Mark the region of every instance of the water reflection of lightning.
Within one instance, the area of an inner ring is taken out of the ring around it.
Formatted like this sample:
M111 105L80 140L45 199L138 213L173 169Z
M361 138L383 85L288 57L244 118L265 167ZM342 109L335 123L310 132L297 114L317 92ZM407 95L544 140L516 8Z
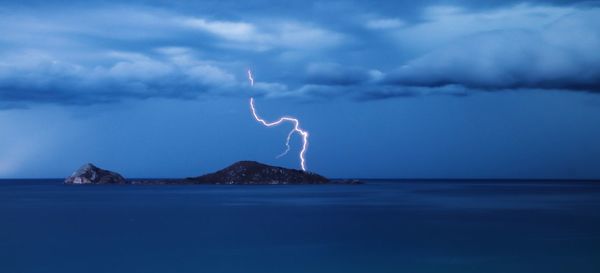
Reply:
M298 119L291 117L282 117L277 120L273 122L268 122L258 116L254 104L254 99L252 96L250 99L250 107L255 120L267 127L271 127L279 125L284 122L291 122L294 126L293 128L287 136L286 141L286 150L281 154L276 157L278 158L283 156L289 152L290 148L289 142L292 136L295 132L299 134L302 138L303 143L302 148L299 155L302 170L306 172L305 159L305 155L308 145L308 138L309 134L306 130L301 129L300 124ZM254 79L251 70L247 70L248 78L252 87L254 84Z

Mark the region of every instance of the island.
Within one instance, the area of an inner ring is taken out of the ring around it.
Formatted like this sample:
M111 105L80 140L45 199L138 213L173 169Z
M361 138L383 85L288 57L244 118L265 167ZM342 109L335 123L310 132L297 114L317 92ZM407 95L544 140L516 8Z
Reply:
M197 184L285 184L324 184L330 182L329 179L315 173L292 169L267 165L254 161L239 161L219 171L197 177L187 178Z
M118 173L102 169L90 163L87 163L81 167L71 175L65 179L65 184L126 184L127 182L125 178Z
M357 180L331 180L321 175L311 172L268 165L254 161L239 161L225 168L215 172L195 177L191 177L179 179L126 179L118 173L100 168L90 163L86 164L80 168L70 176L65 179L65 184L122 184L145 185L213 184L244 185L275 185L298 184L362 184L362 182Z

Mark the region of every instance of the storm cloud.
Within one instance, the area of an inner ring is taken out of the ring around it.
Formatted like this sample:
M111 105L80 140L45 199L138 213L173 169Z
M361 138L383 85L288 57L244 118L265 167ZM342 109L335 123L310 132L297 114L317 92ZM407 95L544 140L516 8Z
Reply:
M229 6L229 12L208 15L203 6L168 8L158 2L154 4L139 4L127 6L106 3L60 9L39 4L28 7L7 7L0 10L0 29L4 34L0 39L0 108L4 109L37 103L70 104L90 104L114 102L126 99L170 98L187 100L213 96L243 96L247 83L244 70L252 68L258 76L255 93L266 98L332 99L343 98L366 100L434 94L460 95L487 90L541 89L599 92L600 87L600 8L593 5L522 4L512 3L487 5L441 6L425 2L418 5L394 4L407 7L401 14L390 13L387 1L378 7L353 8L351 3L326 4L319 1L297 6L297 17L280 10L254 10L249 6ZM330 13L344 14L339 19Z
M387 76L386 82L403 86L415 86L432 87L456 84L475 89L490 90L525 88L600 91L600 31L600 10L594 9L587 11L579 11L565 16L537 31L520 29L504 29L488 31L471 35L409 62Z

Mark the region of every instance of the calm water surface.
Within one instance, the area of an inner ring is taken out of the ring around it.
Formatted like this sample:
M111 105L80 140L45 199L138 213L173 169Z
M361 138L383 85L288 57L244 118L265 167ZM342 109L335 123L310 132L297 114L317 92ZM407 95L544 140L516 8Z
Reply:
M349 273L410 272L512 272L600 272L600 183L568 181L369 181L367 185L240 186L63 186L60 180L0 180L0 272L5 273L115 273L119 272L162 273L178 272L237 273L308 273L331 272Z

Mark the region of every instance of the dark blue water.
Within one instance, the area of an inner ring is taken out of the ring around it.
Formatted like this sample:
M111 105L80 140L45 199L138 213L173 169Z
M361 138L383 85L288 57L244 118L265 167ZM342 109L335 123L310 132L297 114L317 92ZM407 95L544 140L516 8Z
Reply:
M306 186L66 186L57 181L6 181L0 181L0 273L59 273L142 272L146 273L195 272L259 273L328 272L352 273L405 272L569 272L600 272L600 183L584 182L470 181L369 181L367 185Z

